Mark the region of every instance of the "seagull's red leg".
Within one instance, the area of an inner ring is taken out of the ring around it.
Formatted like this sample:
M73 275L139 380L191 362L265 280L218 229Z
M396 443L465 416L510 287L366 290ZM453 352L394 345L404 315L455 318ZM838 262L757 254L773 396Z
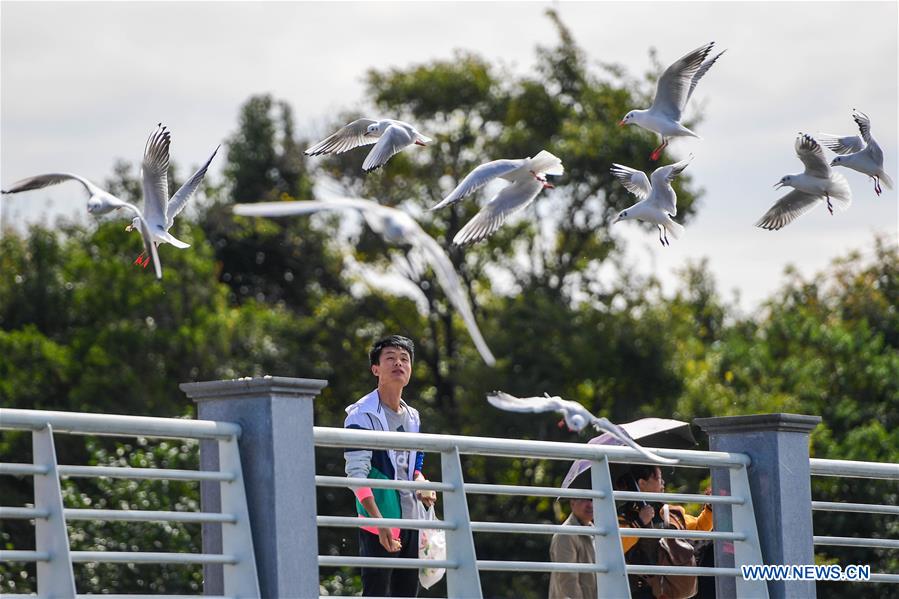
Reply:
M659 159L662 151L665 149L668 144L668 139L663 139L662 143L658 147L654 149L650 156L651 160L655 161Z
M874 178L875 184L875 191L878 196L880 196L882 192L882 190L878 176Z
M145 256L145 252L142 252L136 259L133 263L133 264L138 265L142 265L144 256Z

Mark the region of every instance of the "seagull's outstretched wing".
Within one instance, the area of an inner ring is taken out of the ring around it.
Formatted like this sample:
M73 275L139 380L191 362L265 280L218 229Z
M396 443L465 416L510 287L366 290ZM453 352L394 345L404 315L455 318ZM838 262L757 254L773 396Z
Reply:
M646 199L652 191L652 188L649 180L644 172L639 170L615 163L614 162L610 170L611 174L616 177L629 192L641 200Z
M754 226L769 230L779 230L812 208L823 198L794 189L780 199L756 222Z
M803 163L805 167L805 174L819 178L826 179L830 178L831 170L829 164L826 159L821 145L811 136L807 134L800 133L797 137L795 143L795 150L798 157Z
M169 164L170 133L160 123L147 141L141 167L141 174L144 202L144 216L150 225L164 227L166 222L166 212L169 197L167 175Z
M501 391L495 391L487 396L488 402L495 407L507 411L531 413L539 413L551 411L562 411L563 407L562 402L565 401L555 397L540 396L520 398Z
M3 194L10 194L39 189L71 180L77 181L92 195L102 190L88 180L78 175L69 173L49 173L35 176L20 180L16 182L8 189L2 191Z
M502 226L508 216L530 204L543 188L543 183L532 177L518 180L506 186L461 229L455 235L453 241L454 245L463 245L479 241L492 234Z
M360 146L373 144L378 141L378 137L365 135L369 125L378 124L376 120L361 118L346 125L333 134L307 149L304 153L311 156L325 154L339 154Z
M205 164L194 173L188 181L184 183L178 191L173 195L168 204L166 212L166 229L171 227L175 218L183 209L196 190L203 179L212 160L221 146L217 146Z
M492 180L498 177L504 177L522 167L527 159L501 159L482 164L474 169L440 202L430 209L436 210L456 203L485 185Z
M679 162L657 168L650 176L653 186L657 189L661 189L672 181L684 171L692 159L692 155L688 158ZM673 194L657 194L650 201L672 217L677 215L676 198Z
M405 128L395 125L389 125L378 140L374 148L370 151L362 165L363 172L369 172L382 166L393 156L414 142L414 137Z
M415 236L415 245L420 248L430 263L445 294L458 313L460 314L472 340L487 365L494 367L496 360L483 338L471 309L466 293L451 261L441 246L429 235L416 224L411 233Z
M654 462L670 465L671 464L677 464L680 460L672 458L666 458L653 453L644 448L640 445L620 426L615 424L603 417L594 417L591 423L597 430L607 432L614 436L624 444L636 450L646 457Z
M649 111L667 116L675 121L679 121L688 98L692 90L694 78L698 75L704 61L712 49L714 41L687 54L669 66L663 73L657 82L656 95Z
M820 144L834 152L841 155L845 155L854 153L864 149L865 144L860 136L840 136L829 134L822 134L818 136Z

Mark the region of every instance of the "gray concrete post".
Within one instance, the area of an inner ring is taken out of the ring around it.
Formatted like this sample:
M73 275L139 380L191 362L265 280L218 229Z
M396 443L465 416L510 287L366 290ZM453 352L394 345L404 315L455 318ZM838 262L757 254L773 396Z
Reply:
M816 416L777 413L745 416L702 418L694 420L710 436L710 450L745 453L752 458L748 473L762 556L765 564L814 564L809 453L809 434L822 419ZM814 581L768 581L768 588L771 599L815 599L816 593ZM715 558L717 567L734 567L733 551L723 542L715 542ZM729 477L727 469L712 469L712 489L716 494L721 490L729 492ZM716 580L718 599L736 597L735 580L719 576ZM715 507L715 529L727 530L731 520L730 509L723 505Z
M261 377L180 384L181 390L198 405L198 419L235 422L243 428L239 444L243 475L245 482L260 589L263 598L318 597L318 556L313 429L313 400L327 384L325 380L267 376ZM222 565L206 565L204 569L204 595L224 595ZM220 553L222 548L222 524L203 524L203 553ZM202 482L201 501L203 511L219 511L221 505L220 482ZM219 457L217 441L201 441L201 470L219 470Z

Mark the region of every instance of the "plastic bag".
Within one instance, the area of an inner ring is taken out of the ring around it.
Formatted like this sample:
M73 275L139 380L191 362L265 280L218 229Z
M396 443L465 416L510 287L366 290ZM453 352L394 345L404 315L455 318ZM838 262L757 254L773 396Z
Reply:
M421 529L419 533L419 558L429 560L446 560L446 544L445 531L441 529ZM419 581L424 588L428 589L442 579L445 573L445 568L420 568L419 573ZM419 519L437 521L433 505L426 509L419 503Z

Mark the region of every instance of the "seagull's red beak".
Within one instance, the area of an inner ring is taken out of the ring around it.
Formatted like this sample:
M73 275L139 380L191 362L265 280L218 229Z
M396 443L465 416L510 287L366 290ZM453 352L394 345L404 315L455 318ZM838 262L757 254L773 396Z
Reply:
M623 119L622 119L618 121L618 126L621 127L625 126L626 124L625 120Z

